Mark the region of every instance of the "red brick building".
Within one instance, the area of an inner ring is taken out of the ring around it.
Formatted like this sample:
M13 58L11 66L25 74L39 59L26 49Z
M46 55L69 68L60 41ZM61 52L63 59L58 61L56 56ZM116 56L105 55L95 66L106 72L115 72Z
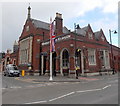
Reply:
M0 59L0 71L4 71L4 67L5 69L6 65L11 64L13 64L18 66L18 44L15 40L13 47L13 52L10 51L12 50L7 50L7 52L3 54L5 55L1 57L3 58Z
M63 23L62 14L56 13L55 22L55 33L56 37L55 40L55 47L56 51L52 54L53 59L53 73L57 72L61 74L61 75L75 73L76 66L79 74L83 74L87 72L97 72L101 70L103 68L109 70L112 68L111 61L111 46L106 39L106 38L102 29L99 30L101 31L95 32L94 33L89 23L86 27L81 28L79 25L76 26L75 31L71 31L66 28L68 27L63 27ZM50 43L49 36L49 23L44 22L31 18L30 7L28 7L28 16L24 26L23 29L21 36L19 38L19 49L18 64L21 69L25 69L27 70L29 65L31 65L33 70L36 72L41 72L39 73L44 74L44 72L49 72L50 56L50 46L49 41ZM113 52L115 64L114 67L118 72L119 68L120 60L120 54L119 56L120 49L117 47L113 46Z

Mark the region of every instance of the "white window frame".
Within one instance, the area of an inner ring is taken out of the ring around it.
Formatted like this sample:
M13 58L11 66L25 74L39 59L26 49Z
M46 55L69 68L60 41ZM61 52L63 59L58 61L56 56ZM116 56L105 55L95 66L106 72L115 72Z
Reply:
M89 61L89 65L96 65L96 52L95 52L96 50L95 49L90 49L88 50L88 61ZM91 54L93 54L92 56ZM92 53L93 52L93 53Z

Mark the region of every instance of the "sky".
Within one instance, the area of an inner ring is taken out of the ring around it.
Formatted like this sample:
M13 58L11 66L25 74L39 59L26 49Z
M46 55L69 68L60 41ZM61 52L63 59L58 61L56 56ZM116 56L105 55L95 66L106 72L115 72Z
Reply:
M51 16L54 20L56 12L58 12L62 14L63 22L63 26L66 26L68 29L73 30L74 30L74 23L79 24L81 28L86 26L89 24L90 24L93 30L93 32L99 31L102 28L107 39L109 42L109 29L111 29L111 31L116 30L118 31L118 1L120 0L79 0L69 1L68 3L68 0L55 1L53 0L48 2L47 0L44 0L44 2L40 1L39 3L37 0L32 0L16 1L18 2L5 0L2 2L0 4L0 21L2 24L0 25L0 29L2 29L0 32L0 42L2 43L0 46L0 52L3 51L7 51L5 50L10 49L12 50L14 42L16 39L18 41L23 29L23 27L27 18L27 9L30 2L31 10L31 16L33 19L37 19L49 23L50 18ZM118 34L116 34L112 33L112 44L118 46Z

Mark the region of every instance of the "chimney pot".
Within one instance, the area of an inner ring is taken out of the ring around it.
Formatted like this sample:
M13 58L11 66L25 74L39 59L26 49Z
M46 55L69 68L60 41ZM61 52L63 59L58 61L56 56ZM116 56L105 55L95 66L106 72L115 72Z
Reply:
M62 14L58 13L56 13L56 17L61 18L62 18Z

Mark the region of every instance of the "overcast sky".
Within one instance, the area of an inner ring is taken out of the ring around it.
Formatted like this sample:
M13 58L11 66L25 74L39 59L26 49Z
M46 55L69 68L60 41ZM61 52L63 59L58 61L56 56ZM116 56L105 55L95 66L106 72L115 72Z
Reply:
M109 41L109 29L113 30L117 30L118 28L118 1L120 0L78 0L80 1L60 2L30 2L31 10L31 17L45 22L49 22L50 17L55 18L56 11L62 14L63 20L63 25L67 27L68 29L73 30L74 28L74 23L76 23L80 25L80 27L83 27L88 25L89 24L90 24L94 32L98 31L102 28L108 41ZM29 1L27 2L3 2L2 5L2 10L0 8L0 20L2 23L2 33L0 33L0 37L2 37L2 45L2 49L0 46L0 53L1 51L5 51L8 49L12 49L15 40L19 41L18 40L19 38L23 29L23 27L27 18L27 9L29 5ZM112 34L112 40L114 45L118 46L118 34ZM0 24L0 28L1 30L1 26Z

